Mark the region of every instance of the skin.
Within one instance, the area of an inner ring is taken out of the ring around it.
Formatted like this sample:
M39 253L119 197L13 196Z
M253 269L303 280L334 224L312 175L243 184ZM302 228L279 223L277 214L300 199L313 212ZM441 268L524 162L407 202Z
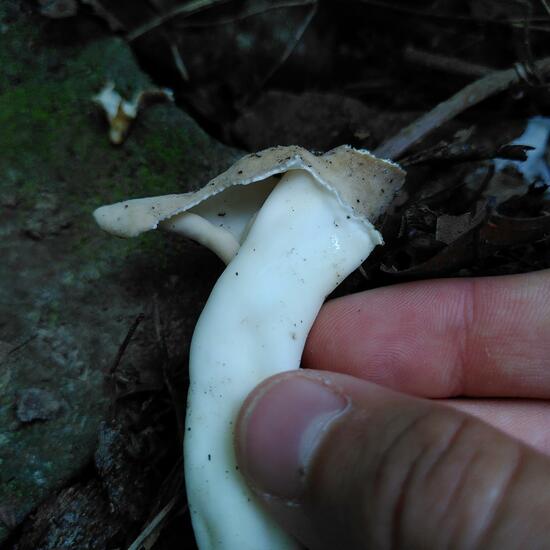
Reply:
M550 537L550 314L550 270L530 274L479 279L428 281L392 286L334 300L323 307L308 338L302 364L312 370L283 373L264 382L251 393L242 407L237 428L236 447L240 468L265 508L290 532L310 548L545 548Z

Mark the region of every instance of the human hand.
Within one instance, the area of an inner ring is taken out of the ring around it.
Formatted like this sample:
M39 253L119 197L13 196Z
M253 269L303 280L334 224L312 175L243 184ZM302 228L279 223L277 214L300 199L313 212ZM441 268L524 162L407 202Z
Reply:
M309 548L537 548L548 547L550 535L550 403L550 365L550 270L536 273L494 278L422 282L383 288L329 302L323 308L311 332L304 352L303 365L312 369L284 373L268 379L252 392L243 406L237 428L236 446L239 466L260 499L281 524Z

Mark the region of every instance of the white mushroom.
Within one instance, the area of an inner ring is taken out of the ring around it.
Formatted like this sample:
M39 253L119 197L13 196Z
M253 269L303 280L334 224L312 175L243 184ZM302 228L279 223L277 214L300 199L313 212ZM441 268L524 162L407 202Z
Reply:
M259 506L238 471L233 450L233 424L244 398L262 380L281 371L298 368L308 332L325 298L341 281L364 261L375 246L382 243L381 235L372 224L385 210L404 178L404 172L395 164L375 158L370 153L342 146L319 157L297 146L273 148L245 157L197 192L129 201L99 208L94 215L101 228L120 236L134 236L158 226L189 236L214 250L228 265L216 284L196 326L191 346L189 391L184 455L188 501L197 541L200 549L276 549L296 548L297 544L272 521Z
M514 166L523 176L525 181L530 184L535 183L537 186L542 185L550 185L550 170L547 158L548 146L550 138L550 117L536 116L529 119L523 134L510 142L510 146L516 144L531 147L531 149L526 152L527 158L524 162L498 158L494 159L494 163L496 171L500 171L509 166Z
M130 102L124 98L116 91L114 82L107 82L100 92L93 97L92 100L102 108L109 123L109 138L111 142L116 145L122 144L126 138L130 129L140 112L150 105L161 102L170 102L174 101L172 90L154 88L139 91Z

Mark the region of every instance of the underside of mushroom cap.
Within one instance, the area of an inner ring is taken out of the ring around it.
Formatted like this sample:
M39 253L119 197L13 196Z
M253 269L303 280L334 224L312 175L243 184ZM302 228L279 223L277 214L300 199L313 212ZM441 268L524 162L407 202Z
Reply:
M234 188L235 193L228 193L227 200L216 201L221 206L225 203L227 207L222 214L228 217L218 224L228 229L239 240L246 224L243 218L244 211L242 201L235 187L264 183L245 200L249 218L257 211L277 181L273 177L291 170L304 170L310 173L320 185L324 186L336 195L340 203L353 217L365 222L375 223L385 211L404 180L405 173L398 165L390 161L379 159L366 150L360 150L344 145L323 154L312 153L299 146L277 146L243 157L227 170L212 180L196 192L130 200L98 208L94 213L95 220L104 230L122 237L132 237L156 228L160 222L197 207L209 199ZM199 213L213 223L220 221L215 219L216 211ZM239 210L239 221L231 220L233 206Z

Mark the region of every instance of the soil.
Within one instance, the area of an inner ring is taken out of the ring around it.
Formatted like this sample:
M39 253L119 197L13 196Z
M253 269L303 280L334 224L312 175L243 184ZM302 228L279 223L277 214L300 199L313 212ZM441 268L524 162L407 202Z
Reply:
M119 240L100 233L90 216L95 207L127 198L187 191L202 185L244 153L275 145L296 144L321 152L344 143L373 150L476 79L517 64L517 82L440 125L397 158L407 170L407 183L381 224L386 243L335 292L342 294L415 279L520 273L550 267L550 199L543 181L527 182L517 170L495 171L494 157L525 158L526 150L503 147L523 132L528 117L549 115L548 75L537 72L534 61L549 56L550 17L542 5L498 0L423 0L418 2L367 0L283 2L231 0L206 2L204 9L190 12L193 2L170 0L5 2L0 7L0 250L0 546L17 550L127 548L156 517L163 517L143 547L165 549L194 547L185 501L180 457L187 382L187 355L194 324L223 264L196 244L151 233L138 240ZM128 101L138 92L170 87L176 99L143 108L122 145L110 144L105 114L91 99L111 80Z

